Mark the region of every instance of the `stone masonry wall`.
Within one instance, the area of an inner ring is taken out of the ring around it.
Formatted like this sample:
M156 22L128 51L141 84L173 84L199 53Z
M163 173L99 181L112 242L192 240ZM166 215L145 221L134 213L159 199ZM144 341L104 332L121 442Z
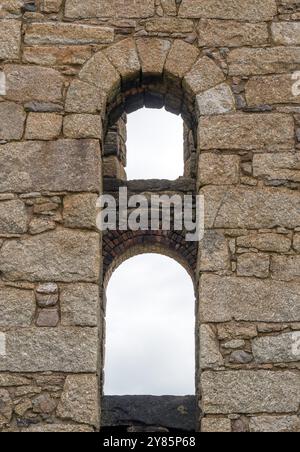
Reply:
M206 203L206 235L200 244L195 279L197 283L197 395L202 414L198 424L203 432L289 432L300 431L300 350L295 341L300 335L300 113L296 71L300 71L300 6L297 0L109 0L0 0L0 431L98 432L100 425L104 338L105 297L103 291L103 263L102 238L96 227L96 199L104 188L103 175L124 180L124 146L107 156L107 137L117 123L124 143L125 115L143 106L162 107L175 114L181 114L186 124L185 153L191 164L185 168L185 177L197 179L197 192L204 194ZM161 240L157 239L155 249L159 250Z

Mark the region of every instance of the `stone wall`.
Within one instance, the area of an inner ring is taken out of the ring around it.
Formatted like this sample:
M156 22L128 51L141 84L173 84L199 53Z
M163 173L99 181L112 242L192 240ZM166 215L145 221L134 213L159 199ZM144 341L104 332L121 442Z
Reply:
M206 235L200 246L195 280L199 290L197 325L197 397L203 413L201 431L276 431L299 431L300 379L300 353L294 343L300 332L300 144L300 119L299 96L292 74L300 70L300 9L297 0L127 0L122 2L111 0L1 0L0 9L0 390L0 431L97 431L100 425L102 372L103 365L105 297L103 291L102 239L95 225L97 195L103 191L103 175L115 179L124 179L124 143L107 156L108 136L112 131L124 140L124 115L144 106L166 109L183 117L186 125L185 141L186 177L197 178L197 191L206 196ZM159 250L161 240L157 240L155 249Z

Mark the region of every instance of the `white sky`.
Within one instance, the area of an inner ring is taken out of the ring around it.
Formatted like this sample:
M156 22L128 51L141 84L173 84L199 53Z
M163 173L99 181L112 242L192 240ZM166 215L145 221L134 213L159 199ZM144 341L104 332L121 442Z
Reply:
M192 280L183 267L173 260L164 256L146 254L130 259L115 271L110 281L107 294L107 325L105 379L105 393L112 395L137 395L141 394L164 395L183 395L195 393L195 340L194 336L195 320L195 300ZM127 169L128 179L141 179L158 178L175 179L183 174L183 122L181 118L162 110L153 110L143 109L128 116L128 165Z
M194 336L195 322L195 300L192 280L184 268L175 261L165 256L145 254L131 259L122 264L113 274L107 291L106 358L105 375L105 395L186 395L195 393L195 340Z
M184 166L183 155L183 121L181 117L167 112L163 109L159 110L149 109L144 108L128 116L127 131L128 135L127 144L127 158L128 162L126 170L128 179L165 179L174 180L183 175Z

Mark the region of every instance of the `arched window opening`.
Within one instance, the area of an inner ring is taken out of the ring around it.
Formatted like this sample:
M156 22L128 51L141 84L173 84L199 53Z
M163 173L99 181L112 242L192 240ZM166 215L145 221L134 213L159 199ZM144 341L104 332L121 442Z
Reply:
M124 263L113 273L107 289L105 375L104 396L104 417L106 408L110 413L109 420L116 407L109 405L117 403L119 412L121 403L129 404L127 415L133 403L136 416L142 403L141 414L143 418L141 422L147 424L143 416L148 413L150 428L152 414L156 422L152 419L154 425L160 424L160 428L171 427L169 419L156 419L158 413L168 412L168 417L173 409L175 413L175 429L193 430L195 415L195 298L193 281L184 268L171 258L155 254L144 254L130 259ZM183 416L178 411L178 406L186 406L192 416ZM123 398L115 396L127 396L128 400ZM120 425L125 421L122 417ZM132 425L127 417L128 425ZM107 427L105 418L103 425ZM131 419L135 422L139 419Z

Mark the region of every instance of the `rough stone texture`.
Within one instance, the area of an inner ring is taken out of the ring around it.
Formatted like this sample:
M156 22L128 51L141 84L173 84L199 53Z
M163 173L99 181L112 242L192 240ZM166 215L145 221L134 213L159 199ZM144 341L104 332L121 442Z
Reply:
M63 212L64 225L67 227L74 228L95 229L96 225L96 220L97 210L96 205L98 197L96 194L82 194L76 195L69 195L64 198L64 214Z
M250 2L246 0L223 0L221 4L218 0L202 0L201 2L198 0L183 0L179 11L179 15L184 17L203 18L232 19L253 22L257 22L271 20L276 15L277 9L275 0L253 0Z
M110 47L105 53L108 58L111 62L118 70L122 77L123 81L134 79L138 75L141 68L136 46L135 41L129 38L118 43Z
M43 45L45 46L24 47L23 56L23 62L27 63L31 63L39 65L55 66L60 65L65 65L74 64L81 65L87 61L92 55L92 51L90 46L86 45L79 46L77 45L70 46L64 45L57 45L56 47Z
M100 161L99 156L100 152L99 145L96 141L90 140L58 140L50 143L29 141L5 145L1 147L0 160L0 192L31 192L47 190L56 191L98 191L100 184Z
M97 329L93 328L21 328L23 329L13 330L6 333L6 344L7 352L6 356L0 356L0 370L7 372L68 372L72 373L95 372L97 368L98 338Z
M263 23L245 23L234 21L214 20L200 19L198 30L199 32L199 45L207 47L228 47L257 46L267 44L268 38L268 33L267 24Z
M261 251L270 252L275 252L284 253L289 251L291 247L291 239L281 234L269 233L262 233L258 234L253 234L242 236L237 238L237 245L244 248L254 248Z
M73 424L75 425L69 424L43 424L41 425L34 425L30 426L27 428L22 429L22 433L27 433L25 432L32 433L91 433L94 431L92 427L89 427L85 425Z
M35 302L32 291L28 290L24 290L5 287L0 287L0 328L23 327L29 327L33 320L35 312Z
M200 115L204 116L219 115L235 111L235 101L231 90L229 86L225 83L209 90L202 94L197 95L197 105Z
M300 420L298 416L260 416L258 417L252 417L250 421L250 432L259 433L289 433L293 432L298 434L300 430Z
M278 227L297 228L300 223L300 200L298 194L292 191L269 188L270 189L236 188L230 188L224 193L223 187L205 187L201 191L206 200L206 226L210 228L212 227L223 228L237 228L262 229Z
M51 68L47 68L35 66L15 65L8 65L3 69L6 76L6 98L15 101L27 102L31 101L52 102L61 102L62 100L63 77L59 72Z
M213 271L230 270L230 260L228 243L224 236L220 233L216 231L206 231L203 239L199 245L199 272Z
M268 255L261 253L246 253L238 256L237 267L237 272L238 276L255 277L262 278L266 278L269 276L270 264L270 259Z
M232 433L231 422L229 419L217 418L205 418L202 420L201 431L204 433Z
M95 282L98 280L100 268L99 251L99 234L90 232L78 232L63 230L59 230L21 240L5 242L0 251L0 270L9 280L38 281L60 281L67 282L78 281Z
M65 107L67 112L80 113L95 113L101 110L104 106L104 102L105 98L103 94L96 87L84 82L79 80L75 80L75 81L71 83L66 99L66 103Z
M272 277L277 280L288 281L299 280L300 276L300 255L294 256L286 256L282 255L280 256L273 256L271 262L271 267Z
M291 153L287 152L286 153L270 154L269 155L263 154L258 154L253 157L253 173L255 177L263 178L270 181L283 181L300 182L300 152L295 152Z
M267 104L271 105L276 104L299 104L299 96L295 96L293 90L293 86L295 82L292 78L290 74L282 74L280 75L271 75L251 78L247 83L245 88L246 100L249 107L252 107Z
M197 94L205 91L215 86L225 80L225 76L222 70L215 64L213 60L207 57L202 57L193 65L192 69L188 72L184 78L183 83L184 88L191 94Z
M99 423L98 400L99 394L98 381L97 376L91 375L78 375L74 376L68 376L64 388L60 403L57 412L59 417L90 425L97 427Z
M98 285L84 284L65 285L61 290L60 296L61 310L61 323L65 326L97 326L99 311L99 289Z
M25 204L21 201L17 199L16 200L0 201L0 236L6 234L6 235L21 234L26 232L28 227L26 222L28 222Z
M37 45L46 44L57 45L100 44L110 43L113 42L114 33L112 28L93 26L81 24L73 24L63 23L59 24L50 22L48 23L36 23L30 24L27 28L25 38L25 44L30 45Z
M172 78L183 78L186 74L192 67L199 55L199 50L195 47L183 41L174 41L174 42L167 57L165 68L165 73ZM180 58L182 54L186 55L184 59Z
M54 113L30 113L27 118L25 139L30 140L52 140L56 139L60 135L62 127L62 116Z
M201 186L208 185L230 185L237 184L239 180L239 172L240 160L238 156L230 155L222 155L210 153L205 153L200 155L199 162L199 182Z
M0 102L0 139L7 140L19 140L23 137L24 125L26 117L23 107L15 103L9 102Z
M294 124L290 116L282 114L270 114L266 115L254 114L250 115L244 114L229 114L229 115L206 117L202 118L200 122L199 133L200 145L203 150L210 149L232 149L243 150L266 149L289 149L293 147L294 139Z
M171 44L168 40L158 39L141 38L137 40L137 47L139 56L141 63L142 72L144 77L157 76L161 76L163 72L164 67L167 55L169 54Z
M281 371L276 372L256 370L257 371L243 371L238 371L215 372L207 371L202 374L202 385L204 397L204 407L206 412L212 414L221 414L240 413L249 414L258 412L263 413L283 413L296 412L299 406L300 388L300 380L297 372Z
M252 343L253 353L256 362L260 364L265 363L272 363L295 362L300 361L300 351L297 347L297 341L300 337L300 332L294 332L292 333L285 333L278 336L270 336L262 337L254 339Z
M104 18L109 17L132 18L145 18L154 15L154 0L126 0L126 3L122 3L121 8L118 0L101 0L101 3L97 0L86 0L83 4L81 0L66 0L66 9L65 13L68 18L77 18L102 17Z
M55 327L58 325L59 321L59 315L57 309L42 309L38 314L36 324L39 327Z
M290 22L292 23L284 22L278 23L273 23L271 27L272 35L274 42L278 45L300 45L300 22Z
M219 367L224 365L224 361L220 351L219 343L217 339L216 335L212 328L208 325L202 325L200 329L200 367L203 371L203 369L215 369Z
M14 20L2 20L0 23L0 60L15 60L19 58L20 47L21 45L21 22Z
M91 138L100 139L102 135L102 126L100 116L98 115L82 114L72 114L74 115L69 115L64 118L64 123L63 130L65 138L73 138L77 139L86 138Z
M200 285L200 296L201 300L200 309L201 318L203 322L228 322L234 319L238 321L279 322L299 322L300 318L300 305L299 300L300 289L299 284L295 283L278 282L268 280L262 281L252 278L220 277L213 275L202 275Z

